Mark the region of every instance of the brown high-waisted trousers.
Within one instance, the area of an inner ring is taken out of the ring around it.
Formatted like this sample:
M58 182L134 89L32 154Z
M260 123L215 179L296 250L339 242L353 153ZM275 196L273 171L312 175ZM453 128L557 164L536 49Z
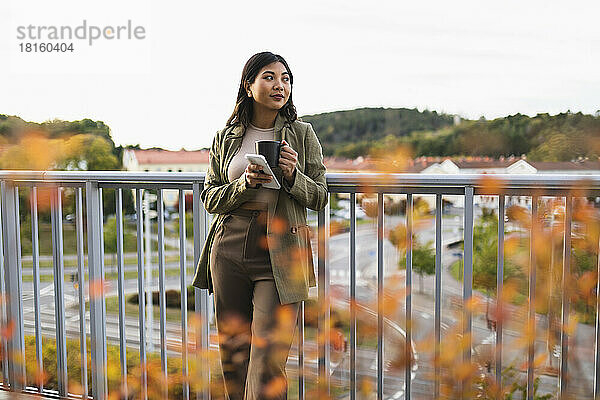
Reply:
M281 305L274 281L266 239L266 211L255 211L239 209L225 217L222 224L216 232L210 257L210 264L214 293L215 311L226 396L229 400L287 399L287 379L285 368L296 325L299 303Z

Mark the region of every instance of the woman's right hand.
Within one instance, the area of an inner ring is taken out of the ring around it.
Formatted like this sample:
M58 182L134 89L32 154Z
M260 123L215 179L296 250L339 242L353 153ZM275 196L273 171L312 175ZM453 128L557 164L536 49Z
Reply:
M253 164L248 164L245 171L245 178L247 186L252 188L256 188L258 184L264 184L272 181L272 177L263 172L263 167L259 165Z

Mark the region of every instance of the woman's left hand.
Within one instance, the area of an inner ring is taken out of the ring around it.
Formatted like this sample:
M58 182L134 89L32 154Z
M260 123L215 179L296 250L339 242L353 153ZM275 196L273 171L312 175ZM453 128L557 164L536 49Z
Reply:
M288 183L292 184L294 180L294 176L297 162L297 152L293 150L285 140L282 140L283 145L281 148L279 162L279 166L282 170L284 178L288 181Z

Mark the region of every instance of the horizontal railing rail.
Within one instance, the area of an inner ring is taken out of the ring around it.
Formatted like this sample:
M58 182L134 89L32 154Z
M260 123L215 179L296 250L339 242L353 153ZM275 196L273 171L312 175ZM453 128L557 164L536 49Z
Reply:
M187 289L185 191L192 191L193 253L196 266L212 218L203 208L200 196L204 181L205 173L191 173L99 171L0 171L1 195L1 235L2 249L0 282L4 301L2 305L2 323L9 336L2 338L6 356L2 359L3 388L15 391L33 391L65 398L75 396L68 388L65 307L62 188L74 188L76 257L81 359L81 386L84 399L88 392L87 351L86 339L89 331L91 360L91 392L94 399L107 398L107 320L104 287L105 278L103 189L115 189L117 289L118 297L118 329L123 393L127 395L127 346L126 339L123 193L126 188L134 191L136 223L139 352L142 365L148 361L147 326L146 298L151 289L146 265L151 247L143 242L146 226L141 217L146 213L143 192L147 189L156 190L158 205L163 203L165 189L177 190L179 226L178 236L181 301L181 353L183 369L183 398L190 398L189 375ZM439 357L441 349L442 315L442 196L461 196L464 202L463 234L464 241L461 333L467 342L461 359L468 364L472 358L473 311L468 305L473 296L473 263L474 195L498 195L498 239L496 297L501 300L504 281L504 216L506 212L505 196L531 196L531 238L528 280L528 321L535 321L536 260L534 246L537 240L538 200L544 196L560 197L565 199L561 307L559 390L561 398L567 394L570 302L568 281L571 268L571 241L574 197L600 196L600 175L512 175L498 174L438 175L391 173L327 173L328 192L349 194L350 212L348 277L350 314L349 363L349 397L354 400L358 393L357 360L357 215L357 193L368 193L376 197L376 281L377 309L376 391L378 400L384 398L385 367L384 258L384 194L406 194L406 250L404 351L405 355L404 397L410 399L414 355L413 341L412 276L414 221L414 194L435 194L434 356ZM42 189L51 191L50 204L57 374L58 392L50 393L39 381L34 388L25 380L25 337L24 322L19 189L29 190L33 287L33 307L36 367L42 371L42 326L40 312L39 196ZM331 375L330 289L329 246L331 232L330 203L317 214L318 331L317 340L319 389L329 392ZM167 379L167 349L165 230L165 215L163 207L157 207L157 219L160 355L162 376ZM210 301L207 290L196 289L194 298L196 325L195 338L198 357L205 357L209 347L209 321ZM307 398L304 331L304 310L302 306L298 323L298 393L300 399ZM534 399L535 323L530 328L531 339L527 346L527 399ZM496 384L501 387L503 330L502 319L497 319L494 364ZM600 396L600 354L598 347L600 336L600 313L597 312L594 351L594 394ZM440 397L442 369L435 363L433 385L434 398ZM202 382L209 382L210 376L208 357L200 360ZM89 330L86 323L85 293L86 257L89 295ZM141 397L147 398L148 375L141 369ZM196 393L197 398L210 398L208 384ZM87 253L83 244L87 235Z

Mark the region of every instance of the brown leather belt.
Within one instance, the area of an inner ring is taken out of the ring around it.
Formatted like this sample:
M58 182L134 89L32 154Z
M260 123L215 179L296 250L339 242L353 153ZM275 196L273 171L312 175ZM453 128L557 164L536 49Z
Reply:
M239 208L247 210L251 210L266 211L268 210L268 203L264 202L258 202L248 201L241 204Z

